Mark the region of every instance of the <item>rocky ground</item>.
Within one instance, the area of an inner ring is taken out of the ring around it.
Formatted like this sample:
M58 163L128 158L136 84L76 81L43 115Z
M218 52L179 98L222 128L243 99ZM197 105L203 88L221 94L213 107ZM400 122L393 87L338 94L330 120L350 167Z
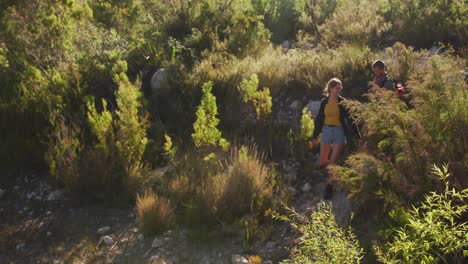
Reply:
M270 231L260 241L252 241L247 248L243 229L236 226L211 226L192 228L180 226L157 236L145 237L136 225L133 207L114 207L104 204L83 205L69 199L62 190L50 186L44 177L37 175L31 175L20 177L3 177L9 179L0 183L0 263L207 263L250 263L257 263L254 256L260 256L263 263L277 263L287 257L289 249L296 244L300 235L286 223L273 223L268 227ZM282 164L283 178L287 185L293 207L301 214L307 214L314 210L321 197L326 181L325 171L305 169L298 162L285 160ZM346 226L349 222L352 208L344 193L336 189L332 200L336 219L339 224Z

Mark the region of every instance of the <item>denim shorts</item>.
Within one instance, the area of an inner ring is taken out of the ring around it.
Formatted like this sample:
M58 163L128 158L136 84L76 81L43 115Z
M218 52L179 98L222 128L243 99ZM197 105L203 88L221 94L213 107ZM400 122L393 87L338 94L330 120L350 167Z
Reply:
M323 125L322 130L321 143L326 144L344 144L346 143L346 139L343 126L331 126Z

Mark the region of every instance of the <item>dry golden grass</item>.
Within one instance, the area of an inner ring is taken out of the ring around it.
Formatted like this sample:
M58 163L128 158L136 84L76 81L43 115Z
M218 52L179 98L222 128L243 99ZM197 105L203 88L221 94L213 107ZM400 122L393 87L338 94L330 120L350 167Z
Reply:
M174 222L175 218L174 208L172 206L171 202L167 199L159 196L153 192L146 191L143 195L137 195L136 203L137 219L140 225L144 232L148 234L152 234L160 232L171 226Z
M224 181L217 208L221 215L226 218L239 216L252 210L262 206L272 198L272 188L270 182L270 169L263 163L264 157L253 147L248 147L242 146L240 149L234 148L232 156L232 162L224 176Z

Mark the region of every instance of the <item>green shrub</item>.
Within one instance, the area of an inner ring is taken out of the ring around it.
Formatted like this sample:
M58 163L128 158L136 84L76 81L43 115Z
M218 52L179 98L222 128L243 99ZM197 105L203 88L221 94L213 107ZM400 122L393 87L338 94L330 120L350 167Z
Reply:
M430 1L420 0L415 1L393 0L389 0L382 3L380 13L384 18L392 24L389 38L393 41L397 40L409 45L412 45L418 48L428 48L440 42L447 43L451 43L459 47L463 47L468 39L468 32L467 28L468 22L464 17L467 11L467 5L462 1L452 1L434 0Z
M62 118L57 117L54 123L54 128L51 133L49 146L44 159L47 161L50 175L54 181L63 184L69 191L79 183L80 177L80 159L83 148L80 138L80 129L76 126L72 124L68 126Z
M384 263L465 263L468 258L468 226L464 220L468 211L468 188L460 191L450 187L448 180L449 174L447 167L439 168L434 165L433 172L444 182L445 188L442 193L431 192L419 206L414 206L407 214L408 219L406 225L395 233L393 240L385 244L382 248L375 247L380 260Z
M369 45L378 46L382 35L390 29L390 22L385 21L384 17L378 14L379 6L375 1L368 1L348 0L346 1L338 1L336 9L332 16L321 25L318 26L318 30L320 35L320 42L326 45L334 47L344 43L360 45Z
M257 90L259 81L257 75L253 74L250 80L244 79L240 84L239 88L242 99L245 103L251 103L255 108L257 118L260 123L265 124L268 122L268 119L271 114L272 101L269 89L265 87L262 91Z
M291 208L286 207L288 216L273 214L273 218L288 222L298 231L302 234L299 245L290 252L289 258L280 263L360 263L364 253L353 233L352 229L344 230L338 226L334 219L331 206L324 202L320 202L317 209L308 216L300 215Z
M462 125L468 123L468 113L465 108L468 103L468 94L463 74L458 70L463 67L462 62L450 57L443 57L435 56L426 63L420 70L411 76L412 77L408 85L411 89L411 94L413 98L412 103L417 114L417 118L423 126L425 131L430 139L430 143L425 146L430 155L433 162L441 163L452 161L461 161L465 158L468 140L466 130Z
M264 26L262 21L260 17L252 16L241 14L233 19L232 26L229 26L226 31L227 39L227 46L229 51L233 54L239 57L243 57L249 54L254 54L269 44L270 33Z
M401 197L412 191L412 186L396 171L391 163L385 162L378 159L372 155L364 153L356 153L347 157L344 166L334 166L330 167L329 172L332 178L345 190L349 193L349 198L353 200L361 211L365 210L368 213L381 213L389 210L400 203L395 197ZM402 192L397 194L394 192Z
M314 129L314 122L311 116L311 112L309 112L306 106L302 111L301 122L301 128L299 138L303 141L301 142L305 143L312 138L313 133Z
M219 122L217 109L216 100L215 96L211 93L212 87L212 82L206 82L202 87L203 95L199 106L196 113L196 120L194 124L193 123L194 131L192 137L196 147L210 146L214 146L218 145L221 138L221 132L216 128Z
M148 140L146 134L146 129L148 125L148 118L141 109L141 93L139 90L139 85L134 85L127 81L122 81L116 94L116 98L118 110L116 110L116 117L118 118L115 124L116 134L116 145L125 173L126 177L141 176L142 170L145 166L145 163L142 159Z
M298 35L307 35L310 37L315 37L318 33L318 27L326 22L334 13L336 9L338 2L337 0L316 0L314 1L306 1L303 11L299 20L298 28L303 32Z

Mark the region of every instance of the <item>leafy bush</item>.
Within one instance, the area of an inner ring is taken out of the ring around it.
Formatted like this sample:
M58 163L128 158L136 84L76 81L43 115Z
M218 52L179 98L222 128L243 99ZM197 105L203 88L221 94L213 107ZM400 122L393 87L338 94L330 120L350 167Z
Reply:
M364 253L351 229L344 230L338 226L334 219L331 206L324 202L318 204L317 210L313 211L309 216L300 215L291 208L285 208L288 212L287 216L277 214L273 214L273 218L288 222L298 231L302 234L299 245L291 251L291 255L281 263L360 263Z
M242 14L234 18L232 22L232 26L229 26L226 31L227 39L227 43L228 51L235 55L239 57L243 57L249 54L254 54L269 44L270 32L264 27L263 23L259 17L254 16L250 16Z
M415 1L395 0L389 0L384 2L381 6L380 14L388 21L392 23L389 38L394 41L397 40L409 45L415 46L419 48L426 48L430 47L435 43L443 42L444 43L451 43L457 46L461 47L468 41L467 21L463 18L467 11L466 3L462 1L449 1L435 0L429 1L419 0Z
M137 220L139 224L145 233L150 234L157 233L163 231L169 227L174 224L175 216L174 209L171 204L170 200L163 197L158 196L156 193L147 191L142 195L137 194L136 203L136 208Z
M80 179L80 169L79 165L80 157L83 146L80 141L80 129L72 124L73 125L67 125L64 120L58 117L55 123L55 126L51 136L50 144L45 157L49 167L49 172L55 182L63 183L68 190L69 190L76 186Z
M468 141L466 131L462 124L468 124L468 113L466 109L468 94L464 77L458 70L463 67L462 63L449 57L444 57L436 56L430 59L420 71L413 75L408 85L411 89L411 94L413 98L412 104L425 131L430 139L430 143L426 145L427 150L431 157L433 162L441 163L451 161L462 161L465 154Z
M141 110L141 93L138 89L138 85L133 85L127 81L122 81L116 94L116 98L118 110L116 110L116 116L118 120L115 125L116 131L116 145L125 173L126 177L138 176L140 175L145 165L142 158L148 141L146 135L146 129L148 125L148 119Z
M442 193L432 192L426 196L425 201L418 206L414 206L407 214L408 219L406 225L395 233L393 240L385 244L385 246L380 248L376 247L377 253L381 261L385 263L465 263L468 258L468 224L462 219L465 219L468 211L468 188L460 191L450 187L448 180L449 174L447 167L438 168L434 165L433 172L444 182L445 188Z
M338 1L336 9L332 16L321 25L317 27L320 35L320 42L328 46L337 46L344 43L362 45L380 45L379 41L384 33L390 28L390 23L384 20L382 16L378 14L379 6L375 1L368 1L349 0L347 1Z
M251 103L255 108L257 118L260 123L265 124L268 122L268 119L271 114L272 101L269 89L265 87L263 90L259 91L257 89L259 81L257 75L253 74L250 80L244 79L240 84L239 88L242 99L245 103Z
M215 146L220 143L221 136L221 132L217 128L219 121L217 117L218 113L217 110L216 99L211 92L212 88L212 82L206 82L202 87L203 95L199 106L196 113L196 120L194 124L193 123L194 131L192 137L196 147L211 146Z
M393 165L380 160L372 155L364 153L355 153L346 158L345 166L334 166L330 167L329 172L332 178L345 190L349 193L349 197L355 202L360 210L366 210L366 213L381 213L388 210L394 206L398 205L398 200L395 200L395 197L399 197L394 193L399 191L403 193L398 193L400 197L405 195L404 191L411 192L411 187L403 177L394 169Z

